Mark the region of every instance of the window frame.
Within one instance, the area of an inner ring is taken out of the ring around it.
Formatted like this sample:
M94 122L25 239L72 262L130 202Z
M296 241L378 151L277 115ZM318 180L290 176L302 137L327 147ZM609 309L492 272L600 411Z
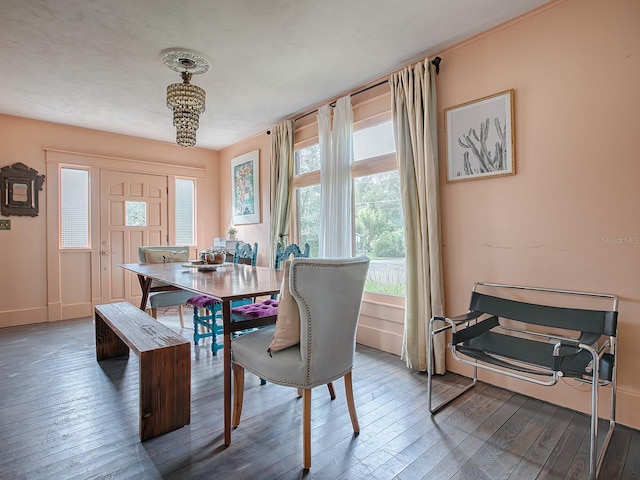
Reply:
M398 170L397 153L393 152L360 160L354 161L352 165L352 179ZM294 242L300 242L299 234L297 195L297 189L320 184L321 176L320 169L312 172L307 172L293 176L291 186L290 239ZM404 306L406 295L395 295L365 291L363 296L370 301L399 306ZM354 123L354 132L384 123L392 121L390 110L389 112L381 113ZM294 143L294 152L318 144L319 140L317 135L310 136L299 142ZM352 236L352 243L351 247L352 255L355 250L355 236ZM352 211L355 211L355 195L352 195ZM354 232L355 230L355 215L352 219Z

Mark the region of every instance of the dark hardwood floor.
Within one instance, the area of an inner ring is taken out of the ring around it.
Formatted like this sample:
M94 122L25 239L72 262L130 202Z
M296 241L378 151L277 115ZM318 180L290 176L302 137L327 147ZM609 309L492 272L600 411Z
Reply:
M0 329L0 479L341 479L575 479L586 478L588 447L588 416L481 383L434 417L426 409L426 375L409 370L398 357L363 346L357 348L353 375L355 399L362 433L354 438L340 381L335 383L337 399L331 402L325 388L314 389L312 423L312 469L306 473L302 472L301 404L294 389L268 384L261 387L257 378L247 374L242 424L233 432L231 447L223 448L221 355L213 357L208 342L192 349L192 396L190 425L141 443L138 437L138 360L135 356L96 363L93 321L89 319ZM600 479L640 479L640 432L617 425ZM436 382L437 393L444 394L462 379L449 373ZM176 313L170 309L159 319L180 332ZM193 330L185 328L181 333L191 340Z

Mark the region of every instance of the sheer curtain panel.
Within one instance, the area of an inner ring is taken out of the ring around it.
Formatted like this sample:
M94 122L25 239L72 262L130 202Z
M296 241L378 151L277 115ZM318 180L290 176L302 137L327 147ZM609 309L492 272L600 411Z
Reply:
M353 160L353 114L350 95L338 99L334 108L333 127L329 132L330 106L320 107L318 114L318 122L321 162L321 200L322 204L321 213L319 254L320 258L344 258L352 256L352 180L351 167Z
M407 287L402 356L408 367L424 371L428 368L427 355L428 327L429 319L434 315L443 315L444 304L442 273L437 142L437 113L434 68L429 61L425 60L393 74L390 79L392 111L405 226L406 254L406 273ZM434 344L434 371L441 374L445 373L445 338L443 333L436 337Z

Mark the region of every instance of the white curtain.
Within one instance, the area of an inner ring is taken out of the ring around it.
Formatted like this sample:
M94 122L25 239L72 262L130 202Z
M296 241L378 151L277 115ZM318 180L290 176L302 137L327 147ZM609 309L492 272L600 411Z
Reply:
M392 92L392 111L405 226L407 287L402 356L408 366L423 371L427 369L428 320L434 315L443 315L444 309L441 250L438 161L437 150L437 113L434 68L429 61L425 60L392 75L390 81ZM445 373L445 334L439 334L434 340L434 372L441 374Z
M321 107L318 111L318 127L321 162L321 212L319 254L320 258L342 258L352 256L352 182L351 167L353 160L353 114L350 96L346 96L338 100L334 109L333 128L329 128L331 112L329 105Z
M285 245L289 243L288 238L291 201L291 184L293 176L294 162L294 120L286 120L275 126L272 130L272 134L270 174L270 202L271 222L270 226L271 246L271 265L273 265L275 257L275 251L278 241Z

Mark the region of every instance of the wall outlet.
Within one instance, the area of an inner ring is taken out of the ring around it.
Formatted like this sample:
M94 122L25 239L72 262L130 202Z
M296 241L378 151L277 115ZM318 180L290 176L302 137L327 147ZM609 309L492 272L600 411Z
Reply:
M0 220L0 230L10 230L11 228L11 221L7 219L8 220Z

